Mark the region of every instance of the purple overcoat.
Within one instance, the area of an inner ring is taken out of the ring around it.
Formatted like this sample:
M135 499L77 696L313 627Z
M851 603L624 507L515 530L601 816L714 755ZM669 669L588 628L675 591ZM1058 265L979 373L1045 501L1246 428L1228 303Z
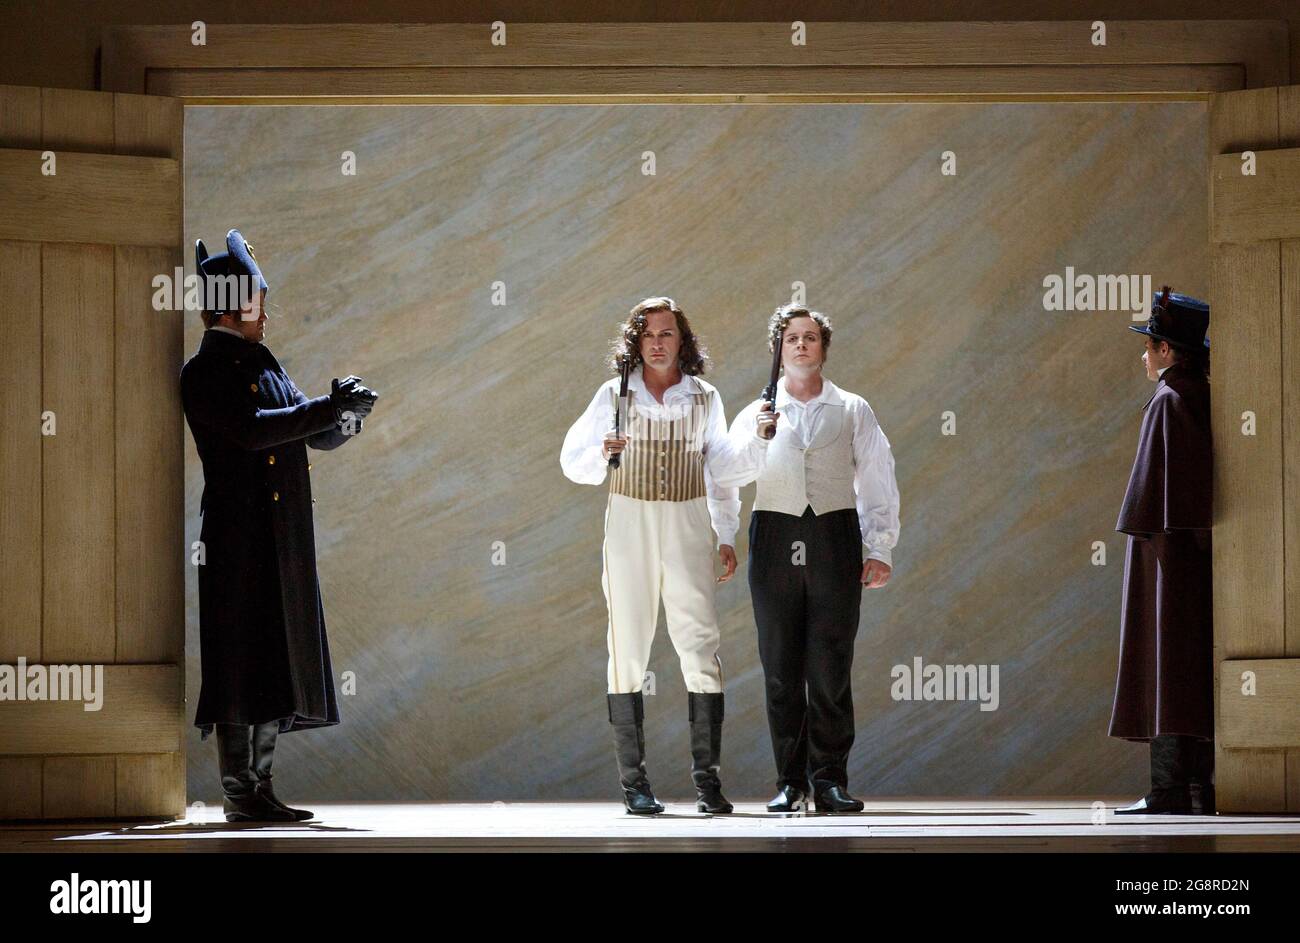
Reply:
M1118 671L1109 736L1145 742L1165 733L1213 738L1212 583L1211 556L1212 472L1209 383L1202 371L1176 363L1165 371L1144 411L1138 448L1116 529L1129 535L1125 564Z

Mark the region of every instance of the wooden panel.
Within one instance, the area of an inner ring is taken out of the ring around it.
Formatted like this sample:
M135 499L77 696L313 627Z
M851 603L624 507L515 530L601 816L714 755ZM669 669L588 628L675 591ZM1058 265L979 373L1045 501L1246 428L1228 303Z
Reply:
M509 23L506 46L492 46L488 24L312 24L241 26L208 23L208 47L193 47L188 25L106 27L103 32L103 83L106 90L143 93L149 70L211 68L213 47L222 49L221 66L232 69L433 68L715 66L975 66L1112 65L1241 65L1252 87L1284 84L1288 60L1286 25L1280 21L1109 21L1105 47L1090 44L1090 21L1067 22L809 23L806 46L793 46L788 23Z
M177 711L181 696L181 668L176 665L103 665L101 709L88 712L83 701L0 701L0 755L48 755L96 753L167 753L181 750L181 735Z
M1282 411L1290 395L1283 390L1284 362L1290 357L1283 324L1279 283L1283 275L1281 242L1213 246L1212 335L1215 388L1212 409L1216 456L1214 569L1215 591L1216 730L1237 721L1239 703L1225 703L1231 683L1241 684L1223 659L1280 656L1286 651L1286 535L1294 523L1283 513L1292 493L1284 488L1288 462L1282 452L1289 412ZM1282 114L1294 99L1287 90L1263 89L1214 96L1211 103L1210 155L1253 150L1259 153L1296 143L1283 137ZM1219 808L1224 812L1282 811L1289 806L1286 750L1225 749L1221 738L1217 750L1216 782ZM1242 411L1255 411L1258 436L1241 435ZM1211 173L1211 206L1223 204L1216 173ZM1285 709L1295 714L1294 702Z
M1275 88L1263 88L1238 91L1214 96L1211 101L1210 118L1210 132L1211 154L1215 155L1252 149L1278 148L1277 112L1279 91Z
M168 159L59 152L54 176L42 174L41 151L0 149L0 187L6 192L6 213L0 216L0 238L48 242L80 242L134 245L175 246L180 228L180 162Z
M0 147L23 148L39 148L41 144L41 89L24 86L0 85Z
M1278 813L1288 811L1286 779L1287 761L1285 751L1241 750L1219 749L1216 754L1215 788L1218 814L1253 813Z
M1278 288L1280 259L1277 243L1216 246L1213 259L1210 336L1213 354L1214 392L1211 403L1215 455L1214 610L1216 641L1222 642L1222 658L1273 657L1283 651L1283 545L1281 334ZM1255 435L1242 434L1244 412L1255 413Z
M113 107L112 97L103 93L69 89L43 88L42 93L42 145L44 149L60 151L79 151L99 153L112 153L114 144Z
M116 817L179 817L184 815L186 804L184 758L182 753L123 755L117 757L116 770Z
M1286 773L1285 771L1287 811L1300 812L1300 750L1287 750Z
M1178 21L1109 21L1106 47L1090 44L1090 22L809 22L807 46L793 46L789 23L509 23L506 46L492 46L488 24L265 24L254 29L236 24L207 24L208 47L192 46L188 25L107 27L104 31L105 75L116 74L118 61L132 57L153 69L211 65L211 48L220 46L224 67L257 68L269 65L298 68L450 66L681 65L801 65L1022 64L1200 63L1245 62L1260 54L1287 63L1286 26L1280 21L1212 20ZM1269 84L1285 84L1286 78L1279 74Z
M270 69L234 69L154 70L149 73L148 92L200 102L251 96L280 96L309 100L336 100L344 96L531 96L577 96L592 99L608 95L646 96L715 95L722 101L763 101L772 96L837 96L851 95L998 94L1193 92L1223 91L1245 87L1245 70L1237 65L1176 66L1135 65L1106 68L1079 66L978 66L874 68L870 67L750 68L697 67L479 68L278 70Z
M44 762L43 817L47 819L100 818L112 817L115 813L115 758L111 756L79 756L75 757L49 757Z
M40 818L42 813L42 774L43 760L38 757L0 757L0 820Z
M177 249L120 247L116 248L116 312L115 369L117 586L116 591L116 662L182 662L184 658L184 464L183 417L177 378L183 359L183 311L153 311L151 281L157 274L171 275L182 262Z
M180 160L182 152L183 106L180 101L155 96L116 94L114 98L115 122L115 136L114 153L121 155L148 156Z
M1300 240L1290 240L1281 244L1281 316L1283 411L1283 491L1287 510L1284 521L1285 553L1285 610L1287 614L1282 653L1289 657L1300 657L1300 512L1296 511L1300 490Z
M1300 237L1300 149L1255 150L1255 174L1243 174L1242 154L1228 153L1213 157L1211 168L1213 179L1211 218L1212 240L1216 242L1250 242Z
M55 412L57 434L43 437L44 624L42 658L48 662L111 662L114 654L114 390L113 249L108 246L47 245L43 247L43 408Z
M1292 85L1278 89L1278 122L1279 138L1278 147L1300 147L1300 85ZM1296 36L1300 39L1300 29Z
M0 606L0 663L14 661L20 656L38 660L41 656L41 596L42 572L41 473L42 438L40 433L41 397L41 248L37 243L0 242L0 296L13 316L6 318L5 341L0 346L0 374L11 381L10 402L0 412L0 545L4 549L4 604Z
M1217 736L1225 749L1300 747L1300 713L1295 706L1300 703L1300 659L1279 659L1229 660L1222 663L1220 670L1220 724ZM1253 694L1243 693L1242 675L1248 672L1254 676Z

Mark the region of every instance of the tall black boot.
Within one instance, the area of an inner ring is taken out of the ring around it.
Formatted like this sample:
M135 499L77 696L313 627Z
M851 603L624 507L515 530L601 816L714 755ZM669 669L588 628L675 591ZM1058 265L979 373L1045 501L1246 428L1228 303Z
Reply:
M730 814L734 806L722 796L719 775L722 724L724 713L724 693L688 692L688 704L692 761L692 778L697 791L697 811L715 814Z
M223 811L227 822L279 822L294 821L293 815L271 804L259 790L257 778L251 767L250 725L217 723L215 727L217 737L219 765L224 796Z
M1193 814L1215 815L1216 809L1213 776L1215 757L1214 741L1196 739L1190 747L1189 776L1189 787Z
M1188 771L1186 749L1183 740L1192 740L1174 735L1160 735L1152 739L1150 746L1151 766L1151 791L1145 796L1129 806L1117 808L1114 814L1192 814L1192 805L1187 775Z
M644 759L645 745L643 728L644 704L642 692L626 694L607 694L607 705L610 722L613 729L620 783L628 813L637 814L657 814L664 811L664 807L654 797L647 777Z
M272 785L272 769L274 750L277 742L279 730L279 720L274 720L269 722L252 726L252 768L257 781L256 788L270 804L292 815L295 821L305 821L314 817L313 813L307 810L291 808L279 800L274 793Z

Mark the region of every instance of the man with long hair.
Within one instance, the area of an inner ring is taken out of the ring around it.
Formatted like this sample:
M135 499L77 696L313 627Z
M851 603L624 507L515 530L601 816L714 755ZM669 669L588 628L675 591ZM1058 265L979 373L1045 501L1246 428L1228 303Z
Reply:
M565 476L580 484L610 483L605 519L602 584L608 608L607 711L614 735L620 783L628 813L655 814L664 811L652 792L645 765L643 686L662 599L670 638L678 655L688 695L692 770L699 812L726 814L734 809L721 793L719 771L724 699L719 630L714 599L715 583L730 580L736 568L734 545L740 503L736 483L751 475L741 456L730 448L722 400L717 390L701 378L709 362L684 313L670 297L651 297L633 307L612 346L608 364L612 371L628 370L626 417L619 413L620 376L605 382L567 433L560 458ZM724 574L714 578L714 541ZM618 414L619 435L612 431Z
M847 760L855 735L850 675L863 586L875 590L888 582L899 531L899 496L890 444L866 400L833 384L822 374L834 329L825 314L791 303L778 308L768 322L769 351L781 350L782 375L773 402L753 401L737 417L730 431L741 454L747 442L760 451L756 495L750 523L749 582L766 689L768 719L777 772L778 795L766 806L769 811L787 813L805 809L810 785L816 811L831 813L858 812L865 806L847 792Z

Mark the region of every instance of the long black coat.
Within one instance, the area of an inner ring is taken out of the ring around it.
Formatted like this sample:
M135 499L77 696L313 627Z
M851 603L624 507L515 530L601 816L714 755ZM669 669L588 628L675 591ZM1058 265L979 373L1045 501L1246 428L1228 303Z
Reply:
M1212 584L1211 575L1212 453L1209 412L1209 385L1202 371L1176 364L1164 372L1144 413L1137 453L1116 529L1129 535L1125 566L1118 673L1109 736L1145 742L1164 733L1213 738Z
M307 399L265 346L225 332L206 329L198 352L184 366L181 372L182 403L203 467L205 483L201 509L205 562L198 570L202 681L195 722L206 739L214 723L256 724L279 719L281 732L337 724L339 718L317 574L307 444L318 449L334 449L352 437L340 432L329 396Z

